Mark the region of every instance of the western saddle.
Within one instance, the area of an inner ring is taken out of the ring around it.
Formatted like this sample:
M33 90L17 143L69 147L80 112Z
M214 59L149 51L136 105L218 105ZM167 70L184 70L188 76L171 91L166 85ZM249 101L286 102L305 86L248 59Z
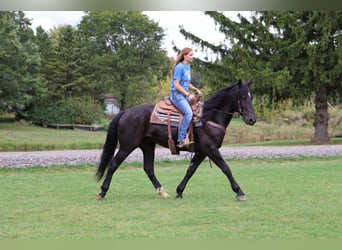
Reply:
M183 118L183 114L173 105L169 97L170 96L165 96L156 104L152 113L150 117L150 123L154 124L167 125L168 127L168 144L171 154L179 154L179 150L176 149L172 136L171 131L171 127L178 127ZM196 94L194 99L190 100L190 105L193 111L193 119L189 127L187 135L186 141L194 141L193 130L194 124L197 126L201 125L200 118L202 114L203 104L200 100L201 96ZM193 152L194 150L194 144L190 144L187 148L188 151Z

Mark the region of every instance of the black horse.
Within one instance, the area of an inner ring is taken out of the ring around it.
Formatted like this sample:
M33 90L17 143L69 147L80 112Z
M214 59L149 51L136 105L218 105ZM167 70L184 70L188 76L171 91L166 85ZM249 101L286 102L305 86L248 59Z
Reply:
M166 147L168 147L167 125L150 124L150 117L154 107L153 105L142 104L129 109L118 114L112 121L109 127L100 162L96 172L97 179L101 180L107 170L105 178L101 188L101 192L96 195L99 200L104 198L109 188L113 175L120 165L132 151L139 147L143 153L143 168L152 183L158 194L165 198L169 197L155 175L154 170L154 166L155 148L156 144ZM231 170L222 157L219 151L225 135L226 129L230 122L234 113L238 112L241 116L246 124L252 125L257 121L252 103L252 97L250 93L250 82L245 83L240 80L237 83L223 89L204 102L202 118L201 118L203 125L194 128L194 136L195 144L194 155L183 179L178 186L176 198L183 198L182 195L187 183L203 160L208 156L222 171L227 177L238 200L242 201L246 200L245 194L233 177ZM172 130L173 141L177 141L177 133L178 129L175 126ZM118 152L113 156L118 142L120 146Z

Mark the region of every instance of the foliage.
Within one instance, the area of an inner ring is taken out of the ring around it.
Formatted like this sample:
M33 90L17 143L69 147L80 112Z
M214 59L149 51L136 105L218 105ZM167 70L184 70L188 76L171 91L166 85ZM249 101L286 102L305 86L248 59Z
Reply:
M150 20L139 12L124 12L92 11L84 16L79 26L79 32L84 46L87 48L89 61L89 71L88 78L96 85L96 91L112 93L118 100L119 105L122 110L144 102L150 103L155 98L155 94L150 91L153 87L158 85L160 80L164 79L170 68L169 61L165 52L161 48L161 44L164 33L162 29L155 22Z
M44 77L47 81L48 93L48 99L52 102L68 97L81 97L86 95L90 96L93 87L90 81L85 77L87 68L86 67L87 62L86 57L83 52L82 44L80 43L77 31L71 25L63 25L52 30L50 41L51 39L53 53L48 53L44 55L49 57L44 59L46 63L42 68L44 71Z
M272 11L254 12L249 18L239 15L239 21L234 21L227 17L222 12L208 11L204 13L211 17L218 26L218 30L226 35L226 43L215 46L181 28L180 32L187 38L191 40L201 48L209 49L218 54L218 59L212 62L197 60L197 69L204 75L211 80L213 91L222 87L228 81L232 81L239 78L250 79L255 82L253 89L256 98L266 97L262 99L264 105L273 107L277 102L291 98L295 104L302 104L315 94L315 105L316 109L314 141L329 141L327 130L328 124L327 104L328 98L341 98L342 88L342 80L341 76L342 68L342 49L341 45L342 33L342 11Z
M44 102L40 104L36 104L27 114L27 119L39 124L93 124L97 121L104 117L103 109L98 103L88 97L82 98L69 98L61 100L57 103L48 105Z
M78 100L95 100L102 103L104 94L112 94L118 101L119 106L124 109L143 102L152 103L158 93L153 87L158 86L160 80L164 79L171 67L165 51L161 49L161 43L164 36L164 30L140 12L86 12L77 28L67 25L62 25L47 32L41 26L37 28L35 34L30 28L30 21L25 17L23 12L3 11L0 15L0 112L14 111L18 120L22 118L38 119L34 122L73 122L89 124L100 117L103 113L102 109L90 110L97 112L93 118L74 103L83 103ZM70 107L71 99L75 99ZM90 106L84 105L85 110ZM73 113L77 109L78 114ZM70 111L71 106L75 108Z
M331 106L329 109L329 134L333 137L337 137L342 138L342 104L340 105L335 107Z
M29 27L29 20L25 18L23 12L11 12L1 11L0 14L0 101L1 99L0 108L1 111L7 111L18 112L23 109L35 99L40 97L46 89L40 80L39 74L40 64L40 59L38 51L38 47L34 42L34 35L32 31Z
M211 65L213 69L220 68L214 73L227 74L230 79L244 78L249 79L256 79L255 93L271 96L270 101L284 99L291 97L297 102L304 101L306 96L310 96L322 86L327 86L334 93L341 89L341 66L340 61L342 57L341 46L342 15L340 11L324 12L300 12L275 12L269 11L252 13L249 19L239 14L239 22L232 21L221 13L209 11L205 13L214 19L219 27L219 31L225 34L228 43L217 46L213 46L196 37L191 33L181 29L186 38L192 39L200 46L209 48L220 55L221 59ZM223 81L218 76L219 84ZM207 72L212 69L205 69Z

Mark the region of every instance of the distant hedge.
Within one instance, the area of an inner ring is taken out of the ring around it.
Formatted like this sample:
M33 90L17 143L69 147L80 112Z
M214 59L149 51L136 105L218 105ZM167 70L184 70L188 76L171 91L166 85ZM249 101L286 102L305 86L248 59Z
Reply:
M104 113L103 109L100 104L95 101L89 97L82 98L70 98L60 101L55 104L47 104L42 103L34 105L31 109L27 111L26 115L26 119L39 124L81 124L90 125L95 123L100 120L104 117Z

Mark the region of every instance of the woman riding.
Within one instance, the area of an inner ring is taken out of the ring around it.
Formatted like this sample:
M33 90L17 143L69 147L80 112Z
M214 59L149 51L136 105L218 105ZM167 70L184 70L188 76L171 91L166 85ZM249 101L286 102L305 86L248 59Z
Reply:
M175 63L172 68L171 74L170 93L170 99L183 115L183 118L178 130L178 147L181 148L189 146L185 143L186 134L193 116L193 112L189 103L195 96L188 91L193 90L201 95L203 93L197 88L191 84L191 69L190 64L193 60L193 50L190 48L184 48L178 55L176 59ZM188 143L193 143L192 141Z

